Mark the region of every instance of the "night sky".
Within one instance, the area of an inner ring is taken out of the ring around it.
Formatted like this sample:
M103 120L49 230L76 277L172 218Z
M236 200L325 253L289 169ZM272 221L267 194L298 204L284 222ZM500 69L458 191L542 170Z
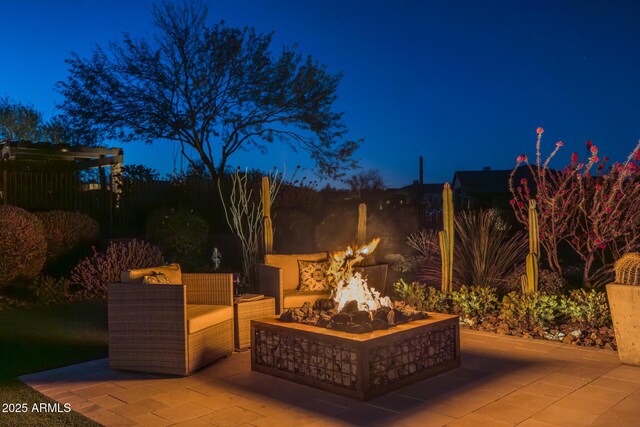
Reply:
M338 92L337 110L344 111L351 138L365 138L365 143L356 154L364 168L379 168L388 186L402 186L417 178L418 156L425 156L425 182L451 181L454 170L473 170L488 166L497 169L511 169L518 154L527 153L533 159L536 127L545 127L545 152L551 151L558 139L565 142L559 158L567 163L572 151L584 152L584 140L591 139L600 149L600 155L623 161L640 137L640 2L632 1L479 1L299 1L206 1L211 24L223 19L231 26L254 26L260 32L275 31L273 48L276 53L283 44L297 43L300 51L326 64L330 71L345 73ZM121 32L150 37L153 31L150 1L44 0L0 1L0 94L35 106L49 118L61 96L53 89L56 82L67 78L66 60L72 50L86 58L96 44L106 46L110 40L119 40ZM143 163L164 173L173 170L174 150L171 142L152 145L124 144L126 163ZM289 171L297 164L311 166L306 157L275 146L268 155L238 153L229 160L234 165L268 169L286 163Z

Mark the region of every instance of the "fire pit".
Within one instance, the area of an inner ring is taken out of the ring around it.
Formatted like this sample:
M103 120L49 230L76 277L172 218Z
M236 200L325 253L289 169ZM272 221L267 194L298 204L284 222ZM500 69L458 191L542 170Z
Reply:
M357 334L298 323L283 323L277 317L251 321L251 360L252 370L279 377L357 399L366 400L460 366L458 317L431 312L428 318L399 325L392 328Z
M353 266L374 250L380 239L375 239L367 245L332 254L330 270L335 285L330 298L317 300L312 307L308 301L300 308L289 309L278 318L267 318L251 322L252 369L358 399L365 400L459 366L459 317L434 313L429 316L402 303L395 303L367 286L367 280L358 273L353 273Z

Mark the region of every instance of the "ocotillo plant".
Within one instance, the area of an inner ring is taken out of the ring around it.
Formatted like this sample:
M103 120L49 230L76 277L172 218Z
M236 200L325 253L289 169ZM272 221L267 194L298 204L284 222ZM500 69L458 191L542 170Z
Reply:
M261 182L262 186L261 191L262 205L263 227L264 254L268 254L273 252L273 233L272 222L270 216L270 197L271 193L269 177L264 175Z
M453 277L453 261L454 239L454 217L452 195L450 185L445 182L443 190L443 229L439 233L439 238L442 260L442 292L451 292L453 289L452 281Z
M367 223L367 208L365 203L360 203L358 209L358 214L357 237L357 244L360 246L366 244L366 239L367 229L366 230Z
M539 271L539 267L538 263L540 252L540 246L537 214L536 207L536 203L534 199L529 199L528 218L529 252L526 258L526 275L521 277L521 284L523 293L533 293L538 291L539 287L538 283Z

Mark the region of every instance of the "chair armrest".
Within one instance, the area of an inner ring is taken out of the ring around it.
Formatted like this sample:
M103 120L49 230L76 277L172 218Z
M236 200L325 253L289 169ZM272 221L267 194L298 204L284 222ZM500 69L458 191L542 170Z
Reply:
M275 303L276 313L279 314L283 311L283 304L284 300L283 291L283 272L281 268L271 266L264 264L258 264L259 287L260 293L266 296L270 296L275 298Z
M233 306L233 274L227 273L183 273L182 280L186 288L186 300L187 304L220 305Z
M137 284L124 283L109 283L108 288L108 321L110 334L120 331L128 334L134 329L142 331L162 331L171 333L175 332L179 336L184 336L186 329L186 310L185 287L180 285Z

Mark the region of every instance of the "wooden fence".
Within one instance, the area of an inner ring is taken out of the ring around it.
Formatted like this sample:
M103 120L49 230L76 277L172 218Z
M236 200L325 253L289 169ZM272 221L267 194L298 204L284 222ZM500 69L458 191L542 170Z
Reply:
M109 183L106 188L101 188L96 184L88 184L83 182L78 172L28 171L5 169L0 168L0 204L8 204L18 206L31 211L39 211L60 209L83 212L98 220L105 235L110 237L137 236L144 234L146 218L153 210L161 208L181 208L190 209L207 219L213 231L226 229L226 222L218 193L218 184L210 180L193 178L180 182L162 180L123 182L118 193L111 192ZM442 227L442 212L415 206L391 207L389 214L403 219L405 230L417 230L421 228L438 229ZM292 193L294 200L286 202L290 205L303 205L308 201L303 197ZM230 182L222 181L222 193L227 194L230 189ZM326 210L332 207L321 203ZM312 191L316 197L320 194Z

